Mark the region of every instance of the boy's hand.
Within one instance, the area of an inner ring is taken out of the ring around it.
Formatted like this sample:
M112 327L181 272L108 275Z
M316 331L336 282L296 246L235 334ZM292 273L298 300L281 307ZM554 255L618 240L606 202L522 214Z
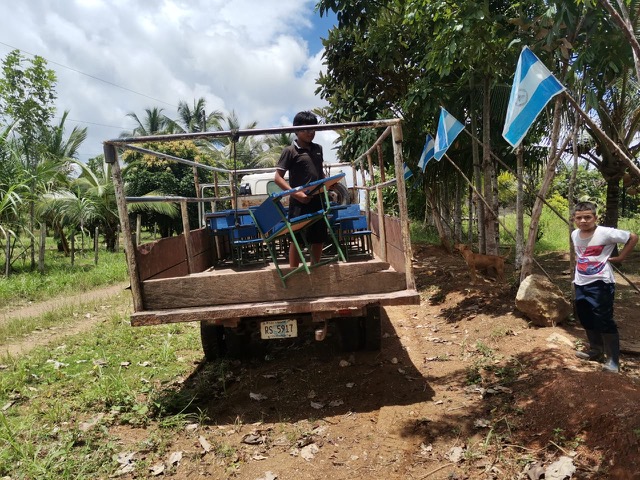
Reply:
M292 195L297 201L304 204L308 204L311 200L311 197L307 196L303 191L298 191Z

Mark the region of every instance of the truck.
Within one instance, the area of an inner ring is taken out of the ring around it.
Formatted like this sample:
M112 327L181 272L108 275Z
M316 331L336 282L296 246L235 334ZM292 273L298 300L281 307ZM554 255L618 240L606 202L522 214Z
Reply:
M231 213L245 207L240 197L250 197L253 192L243 191L241 179L252 171L213 167L152 150L140 144L185 140L214 141L223 137L236 141L243 136L295 133L296 127L286 127L120 138L104 142L105 161L111 165L113 181L129 275L133 306L130 322L133 327L185 322L199 322L203 354L208 361L227 356L242 356L255 348L256 343L295 337L308 331L316 341L324 341L330 328L339 333L344 350L378 350L381 346L381 319L387 306L420 304L411 262L412 256L404 176L385 179L384 152L393 156L395 172L404 172L402 149L402 119L395 118L372 121L326 124L304 127L319 130L348 131L354 129L374 129L378 136L371 146L357 158L350 160L348 171L355 175L359 171L362 180L348 182L349 195L339 192L343 203L351 203L354 198L364 198L358 216L366 219L370 252L356 258L340 256L338 261L327 263L290 277L286 282L279 281L274 262L285 272L289 265L283 248L282 258L264 258L242 265L230 258L226 236L216 234L213 224L205 219L222 216L217 207L224 202L231 203ZM212 171L223 177L230 190L226 196L216 188L213 197L194 196L126 197L118 153L128 149ZM183 229L181 234L139 244L131 226L128 204L142 201L164 201L180 204ZM196 226L190 225L187 204L197 202L203 214ZM396 212L386 212L383 200L387 189L397 195ZM338 243L336 249L347 249L349 245ZM259 239L254 247L260 251ZM374 162L379 173L374 175Z

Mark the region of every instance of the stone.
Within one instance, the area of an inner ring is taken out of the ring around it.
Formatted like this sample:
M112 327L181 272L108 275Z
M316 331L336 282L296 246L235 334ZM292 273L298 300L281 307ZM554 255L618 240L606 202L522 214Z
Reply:
M555 326L567 319L572 312L571 304L564 297L561 290L545 276L536 274L532 274L525 279L521 284L517 292L515 304L517 309L525 315L534 325L542 327Z

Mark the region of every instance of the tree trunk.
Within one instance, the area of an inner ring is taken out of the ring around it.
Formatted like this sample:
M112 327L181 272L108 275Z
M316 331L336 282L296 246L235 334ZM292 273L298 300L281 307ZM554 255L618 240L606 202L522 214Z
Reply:
M515 254L515 270L519 272L522 267L522 262L524 243L524 184L523 180L524 170L524 149L522 145L520 145L516 153L517 163L516 169L517 175L516 210L516 225Z
M478 236L478 249L479 253L486 253L486 245L484 227L485 217L484 212L485 210L483 202L478 198L476 192L473 192L472 197L474 198L473 202L475 206L477 214ZM473 172L475 184L475 189L478 193L482 191L482 175L479 151L477 142L472 141L472 150ZM473 95L474 87L473 76L471 81L471 89L472 93L471 98L471 129L474 135L478 133L477 122L477 110ZM473 223L470 223L470 236L472 239L473 231Z
M560 157L560 152L557 148L560 128L561 100L561 96L556 96L555 100L550 152L546 170L542 183L534 204L532 211L527 241L523 255L522 267L520 275L520 284L532 273L533 255L534 248L537 237L538 227L542 210L544 204L541 198L545 199L555 174L555 168Z
M482 111L483 127L483 159L482 163L483 167L484 186L483 193L487 203L492 206L493 212L489 208L485 208L484 229L487 254L498 255L498 247L496 242L497 228L496 229L497 221L493 213L498 211L494 207L494 190L493 186L495 174L495 170L491 153L490 126L490 79L485 77L483 83L483 107Z
M462 181L461 183L459 176L456 176L455 202L454 209L454 237L457 243L462 241L462 213L463 191Z
M618 224L619 212L620 186L620 178L616 177L607 180L606 204L605 213L602 221L602 225L617 228Z
M428 187L425 190L427 198L427 201L430 205L432 213L432 217L440 238L441 243L449 253L452 251L450 241L445 228L442 222L438 204L436 198L432 189Z

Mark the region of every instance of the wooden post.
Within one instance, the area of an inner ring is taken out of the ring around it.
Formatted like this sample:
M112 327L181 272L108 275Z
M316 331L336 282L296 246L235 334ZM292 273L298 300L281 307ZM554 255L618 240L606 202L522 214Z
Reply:
M40 223L40 237L39 260L39 272L44 275L45 263L46 238L46 224Z
M99 241L99 227L95 227L94 242L94 263L97 267L98 263Z
M137 214L136 219L136 246L139 246L141 242L140 240L141 236L141 214Z
M401 124L392 125L392 132L395 172L396 172L396 185L398 190L399 210L399 215L401 230L403 251L405 256L406 279L407 289L414 290L416 289L415 281L412 268L412 249L410 235L409 221L404 174L402 148L403 138Z
M6 235L6 246L5 273L5 277L9 278L10 272L10 267L11 263L10 261L11 247L10 243L11 233L7 232Z
M70 253L71 259L71 266L74 266L75 260L75 233L74 231L71 235L71 249Z
M387 258L386 244L386 231L384 213L384 208L382 191L382 186L378 185L376 187L377 207L378 213L379 235L379 243L381 247L379 254L382 261L386 262Z
M193 254L193 248L191 243L190 230L189 220L188 216L187 203L186 199L180 201L181 212L182 216L183 230L183 234L185 243L187 259L188 270L190 274L193 273L193 261L194 263Z
M120 224L123 235L123 242L130 279L131 288L133 300L134 311L137 312L144 310L140 280L139 271L135 258L136 249L132 239L130 226L124 191L124 184L115 146L105 143L104 148L105 159L109 159L112 164L112 175L114 186Z
M120 225L118 225L116 229L116 235L115 250L116 254L119 250L120 236L121 230Z

